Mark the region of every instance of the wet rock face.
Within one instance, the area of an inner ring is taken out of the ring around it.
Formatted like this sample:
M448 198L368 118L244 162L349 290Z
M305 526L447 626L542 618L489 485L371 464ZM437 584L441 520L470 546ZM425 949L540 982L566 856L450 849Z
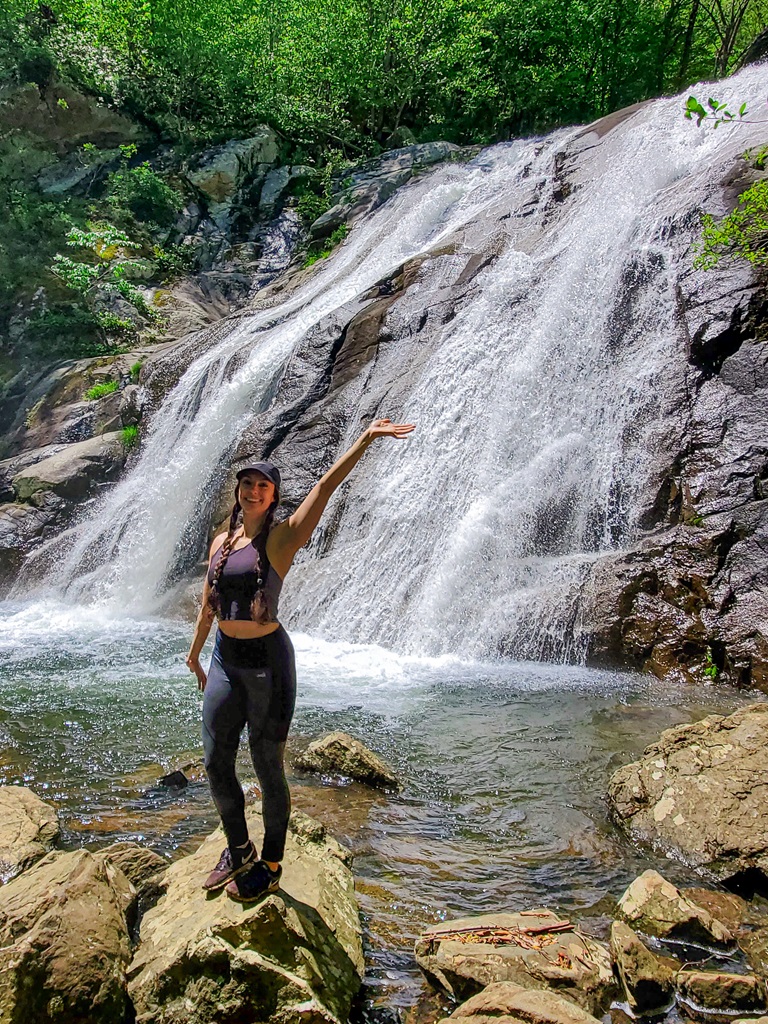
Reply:
M416 960L428 979L457 999L466 999L494 982L511 982L533 989L555 991L591 1014L601 1015L616 990L609 953L603 945L585 936L547 909L516 914L501 913L445 922L426 931L416 942L415 951ZM472 938L480 933L487 935L494 932L521 936L517 942L514 938L501 945Z
M689 864L708 870L723 880L754 869L768 876L768 827L765 814L765 780L768 767L768 704L756 704L726 717L710 716L697 723L667 730L656 743L647 748L642 759L615 772L609 782L608 797L614 816L635 838L678 851Z
M626 553L597 561L589 584L586 614L590 661L597 664L622 664L648 668L660 677L672 676L700 683L719 675L738 685L768 689L768 639L764 625L768 620L768 430L768 292L765 280L746 266L718 267L717 272L687 272L679 281L679 309L687 344L689 367L688 394L680 411L684 426L670 453L669 470L647 512L643 535Z
M624 992L625 997L631 1010L642 1015L660 1011L669 1005L674 995L674 985L675 967L669 959L658 956L648 949L634 931L625 924L617 921L613 923L611 930L610 948Z
M766 999L765 982L753 975L740 975L721 972L713 972L682 970L676 975L676 985L681 996L697 1007L705 1008L710 1011L724 1011L731 1014L735 1012L748 1013L758 1013L766 1010Z

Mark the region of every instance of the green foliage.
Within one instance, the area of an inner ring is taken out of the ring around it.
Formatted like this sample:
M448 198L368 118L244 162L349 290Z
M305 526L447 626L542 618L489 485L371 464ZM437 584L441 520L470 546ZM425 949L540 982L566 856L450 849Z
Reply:
M308 248L306 257L303 264L304 268L309 267L319 260L329 256L333 249L345 239L349 230L348 225L345 223L335 229L333 233L326 239L311 243Z
M94 401L113 393L117 391L120 383L116 380L113 380L95 385L88 389L84 394L84 398L89 401Z
M141 369L144 361L140 359L136 362L130 367L130 379L132 384L137 384L139 380L140 374Z
M727 70L762 22L759 0L744 0L732 16L707 0L503 0L241 0L185 0L100 0L52 0L46 24L33 0L12 0L5 20L17 45L7 47L7 63L21 76L16 49L33 60L53 56L69 79L157 127L164 136L190 144L242 136L261 122L272 124L288 141L287 149L321 159L332 149L351 155L374 152L403 129L422 139L482 142L565 123L588 120L624 105Z
M749 148L742 155L743 159L752 166L755 170L764 170L766 161L768 158L768 144L757 149Z
M194 247L190 245L172 245L164 247L155 243L152 247L152 257L164 279L168 280L190 271L194 268L197 262L197 253Z
M118 293L144 315L151 316L151 311L139 290L126 279L126 273L132 265L141 266L138 262L130 259L129 252L140 247L136 242L131 241L125 233L108 222L90 225L87 230L71 227L67 235L67 246L86 250L80 259L75 260L57 253L51 266L52 273L73 290L79 292L85 301L92 303L96 300L96 288ZM118 326L124 328L128 322L124 320L118 320ZM107 327L107 321L101 321L101 326Z
M131 169L124 160L120 168L109 175L107 187L107 201L116 212L129 211L138 221L155 224L161 227L169 227L183 206L182 196L145 162ZM122 151L135 150L135 146L121 146Z
M139 435L139 427L136 425L130 425L125 427L121 431L121 442L129 450L138 446L140 438Z
M750 186L740 197L738 205L732 213L718 222L711 214L703 214L702 219L702 241L696 250L697 254L694 260L694 267L707 270L714 268L722 258L742 258L754 265L763 266L768 265L768 179L763 179Z
M685 118L690 119L696 118L697 126L701 126L704 121L713 121L715 129L721 124L741 120L745 117L748 112L746 103L742 104L736 116L729 110L727 104L710 97L707 102L708 109L703 106L692 94L687 100L685 110Z
M712 655L712 649L708 646L706 649L704 666L703 669L703 674L712 680L717 679L719 672L717 665L713 662Z

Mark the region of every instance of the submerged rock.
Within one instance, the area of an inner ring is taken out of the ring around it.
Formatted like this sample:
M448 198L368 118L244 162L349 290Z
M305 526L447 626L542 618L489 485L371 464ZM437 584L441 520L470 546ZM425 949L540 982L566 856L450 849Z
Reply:
M768 767L768 704L757 704L742 709L727 717L711 715L697 723L666 730L657 742L646 749L641 760L618 769L609 780L608 797L614 814L635 838L678 852L689 864L711 871L722 880L752 869L768 875L768 818L765 813L764 781Z
M649 950L632 929L622 922L613 922L611 930L610 947L627 1002L633 1013L646 1014L658 1012L667 1007L673 998L675 972L679 965L667 958L660 957Z
M36 1024L113 1024L124 1019L127 1004L124 974L131 954L125 910L135 895L130 883L119 869L82 849L71 853L53 852L0 889L0 1021L30 1021Z
M400 783L393 771L374 753L358 740L343 732L336 731L310 744L306 751L294 757L294 766L300 770L341 775L377 788L392 789L400 789Z
M346 1019L363 975L361 933L352 877L337 843L328 839L320 823L308 823L299 814L289 835L280 890L253 905L235 902L221 892L213 897L202 890L201 883L217 860L226 841L220 829L211 835L195 853L171 864L165 875L166 893L141 922L141 944L129 971L129 991L136 1010L136 1024L201 1024L220 1019L326 1022L332 1024ZM246 811L252 837L259 844L262 826L257 808Z
M51 850L59 836L60 830L55 808L41 799L28 788L19 786L1 786L0 791L0 880L6 882L41 858Z
M596 1024L596 1018L567 999L552 992L531 989L511 982L498 982L489 985L457 1008L451 1015L439 1023L444 1024L448 1021L458 1024L465 1021L469 1024L537 1024Z
M623 917L632 925L648 935L725 946L734 942L730 931L704 908L687 899L678 889L654 870L647 870L631 883L619 901L618 908Z
M466 999L493 982L509 981L537 990L554 990L593 1014L602 1014L616 989L608 950L600 943L579 933L574 927L547 909L523 913L502 913L442 922L423 933L415 944L415 959L429 979L456 999ZM502 945L483 940L494 935L510 939Z

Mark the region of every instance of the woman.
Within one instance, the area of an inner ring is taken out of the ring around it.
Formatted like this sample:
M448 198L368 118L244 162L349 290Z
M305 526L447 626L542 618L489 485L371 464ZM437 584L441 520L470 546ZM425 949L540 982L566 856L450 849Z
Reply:
M278 888L290 809L290 796L283 767L284 748L295 704L295 664L292 643L277 618L280 588L298 550L308 542L331 496L377 437L405 438L415 427L411 424L394 424L385 419L374 421L314 487L289 519L273 526L273 517L280 498L281 475L273 464L261 461L238 471L234 505L227 532L219 534L212 543L203 600L186 662L203 692L203 739L206 769L212 793L227 839L227 847L203 885L209 891L225 888L230 897L249 903ZM264 837L260 860L248 835L244 811L244 796L234 769L241 733L247 723L251 755L262 793ZM215 616L220 621L208 676L198 658Z

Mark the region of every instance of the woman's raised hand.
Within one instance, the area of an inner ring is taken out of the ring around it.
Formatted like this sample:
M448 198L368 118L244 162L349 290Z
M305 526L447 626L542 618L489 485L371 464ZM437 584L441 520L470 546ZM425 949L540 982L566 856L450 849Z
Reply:
M415 424L397 424L393 423L388 419L376 419L367 429L367 433L370 438L389 436L401 439L405 438L409 434L415 429Z

